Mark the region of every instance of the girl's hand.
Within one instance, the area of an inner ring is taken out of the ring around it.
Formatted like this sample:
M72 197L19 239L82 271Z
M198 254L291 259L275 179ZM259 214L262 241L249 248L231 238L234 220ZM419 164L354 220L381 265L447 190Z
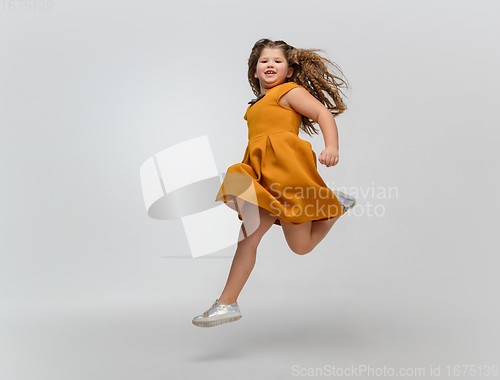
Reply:
M318 158L319 162L324 165L328 167L333 166L337 164L339 160L339 156L338 149L331 147L326 147L321 153Z

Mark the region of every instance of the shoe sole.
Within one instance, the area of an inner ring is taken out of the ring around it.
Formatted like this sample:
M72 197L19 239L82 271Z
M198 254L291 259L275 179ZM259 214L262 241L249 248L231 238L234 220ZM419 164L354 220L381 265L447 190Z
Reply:
M356 199L353 197L351 197L340 191L336 191L340 196L346 199L354 201L353 202L353 204L351 206L347 207L345 211L347 211L352 208L356 205Z
M202 327L212 327L226 323L233 322L238 320L242 318L241 314L238 316L230 317L217 320L207 321L192 321L192 322L195 326Z

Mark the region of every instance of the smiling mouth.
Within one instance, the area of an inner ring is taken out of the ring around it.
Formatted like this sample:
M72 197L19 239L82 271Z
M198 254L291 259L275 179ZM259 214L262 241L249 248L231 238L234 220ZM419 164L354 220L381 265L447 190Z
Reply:
M277 74L273 71L266 71L265 74L268 75L273 74Z

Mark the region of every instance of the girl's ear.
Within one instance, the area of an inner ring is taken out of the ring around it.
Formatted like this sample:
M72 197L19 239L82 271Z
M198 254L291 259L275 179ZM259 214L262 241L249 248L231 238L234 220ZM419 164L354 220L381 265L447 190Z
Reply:
M293 72L293 68L291 67L288 69L287 78L290 78L292 76Z

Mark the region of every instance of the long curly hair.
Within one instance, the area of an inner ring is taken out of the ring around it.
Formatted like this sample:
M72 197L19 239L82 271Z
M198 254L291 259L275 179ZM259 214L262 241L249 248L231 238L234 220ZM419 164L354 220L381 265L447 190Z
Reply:
M257 63L264 48L268 48L279 49L283 52L289 67L293 67L293 75L284 82L294 82L302 86L327 108L331 112L334 117L344 112L347 108L342 99L341 94L345 96L341 89L342 87L349 88L347 80L338 65L326 58L321 56L316 52L323 52L319 49L297 49L281 40L273 41L269 39L261 39L254 44L248 62L248 80L253 92L257 97L260 93L260 83L259 79L254 77ZM318 129L314 126L315 122L302 114L301 129L310 136L313 134L319 134ZM344 79L330 72L329 65L337 70Z

